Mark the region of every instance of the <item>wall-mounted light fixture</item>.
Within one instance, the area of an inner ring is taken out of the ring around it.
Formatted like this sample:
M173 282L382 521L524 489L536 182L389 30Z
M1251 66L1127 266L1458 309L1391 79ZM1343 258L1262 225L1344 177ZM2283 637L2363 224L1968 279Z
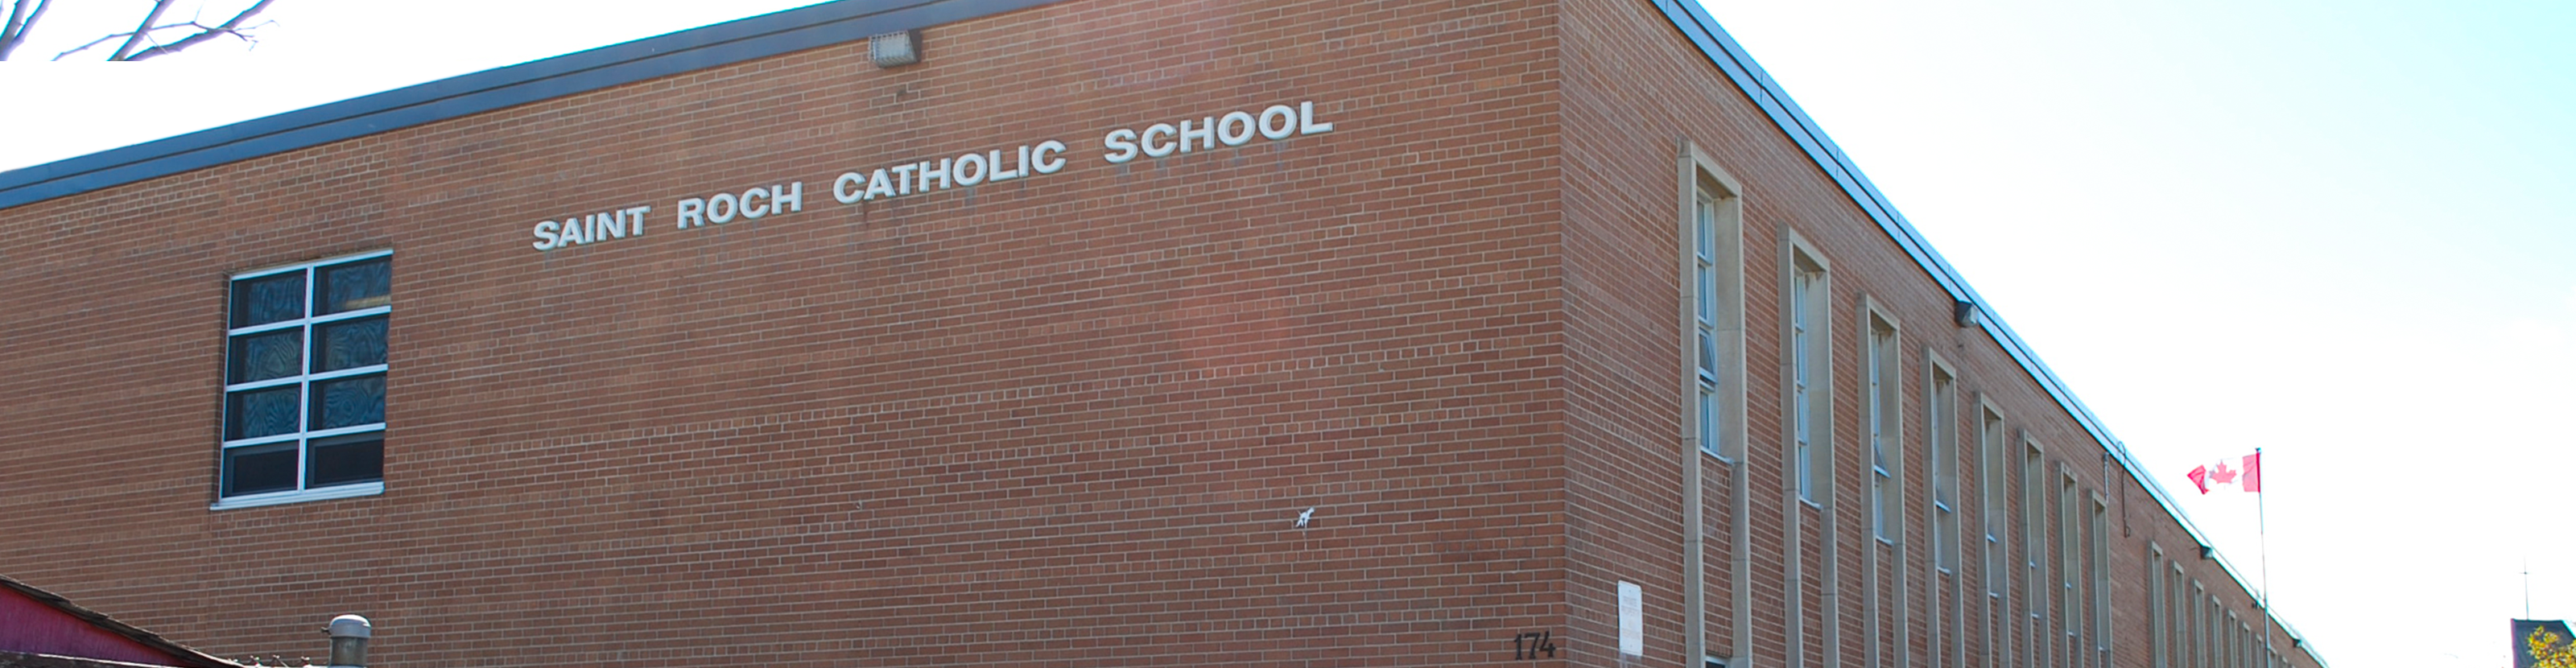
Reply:
M872 36L869 40L869 48L871 59L878 68L890 68L917 63L921 61L920 35L918 29L909 30Z

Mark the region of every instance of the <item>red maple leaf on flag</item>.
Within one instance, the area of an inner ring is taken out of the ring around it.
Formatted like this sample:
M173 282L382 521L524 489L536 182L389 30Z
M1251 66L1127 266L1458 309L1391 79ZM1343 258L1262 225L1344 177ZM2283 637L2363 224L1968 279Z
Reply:
M2196 467L2185 475L2203 495L2209 493L2212 486L2233 486L2244 492L2260 492L2262 479L2260 457L2261 452L2241 457L2242 467L2230 468L2225 458L2213 464Z

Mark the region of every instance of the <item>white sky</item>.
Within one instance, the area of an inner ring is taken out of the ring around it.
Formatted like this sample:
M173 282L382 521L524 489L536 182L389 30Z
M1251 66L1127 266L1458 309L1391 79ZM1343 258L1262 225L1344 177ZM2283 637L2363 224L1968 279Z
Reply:
M2509 665L2507 620L2524 612L2520 572L2529 563L2533 617L2576 618L2576 534L2559 529L2562 484L2576 479L2576 389L2576 213L2576 2L2344 0L2168 0L2122 3L2045 0L1705 0L1719 19L2171 490L2190 495L2190 467L2265 447L2274 603L2339 668ZM255 49L216 43L144 66L0 64L0 169L23 167L436 79L809 3L798 1L573 0L418 3L276 1ZM147 1L59 2L18 60L33 61L126 25ZM2184 498L2187 511L2249 576L2260 563L2250 494ZM207 0L214 20L249 0Z

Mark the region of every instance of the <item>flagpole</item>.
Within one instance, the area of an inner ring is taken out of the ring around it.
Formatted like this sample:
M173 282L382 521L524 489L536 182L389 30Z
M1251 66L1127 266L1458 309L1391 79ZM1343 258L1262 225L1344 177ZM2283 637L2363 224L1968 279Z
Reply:
M2259 488L2257 492L2258 510L2258 549L2261 554L2260 576L2262 580L2261 606L2265 613L2264 626L2264 668L2272 668L2273 659L2272 630L2274 616L2269 604L2268 565L2268 524L2265 512L2264 494ZM2257 465L2260 466L2261 447L2257 447L2255 451Z

